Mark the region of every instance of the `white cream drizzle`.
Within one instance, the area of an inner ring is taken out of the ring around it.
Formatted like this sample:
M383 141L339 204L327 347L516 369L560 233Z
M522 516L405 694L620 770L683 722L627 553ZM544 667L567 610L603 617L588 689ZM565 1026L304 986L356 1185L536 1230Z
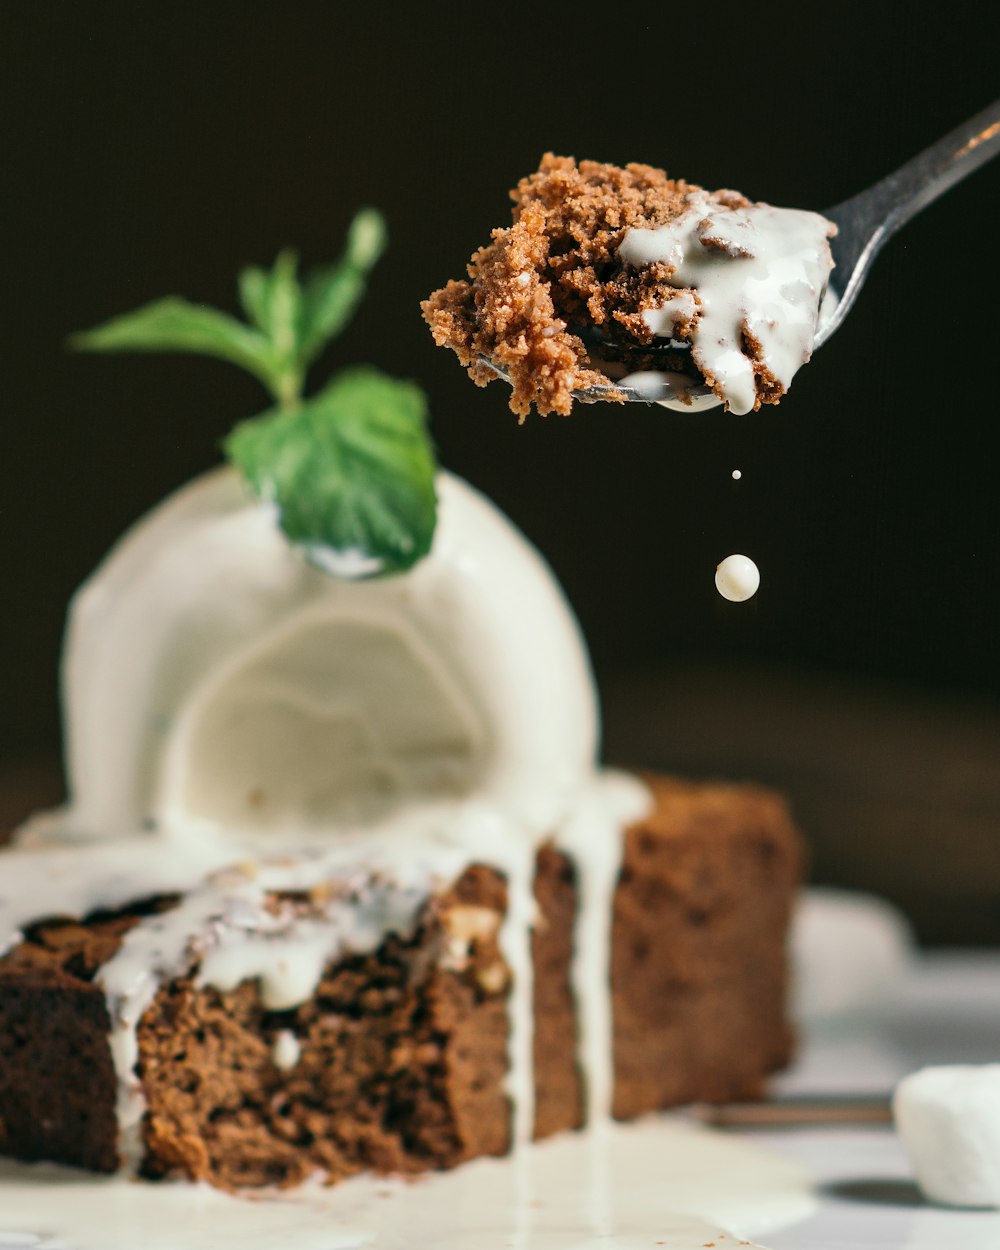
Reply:
M290 1071L295 1068L301 1055L301 1044L295 1033L288 1029L277 1031L272 1046L272 1061L277 1068L282 1071Z
M589 800L579 805L559 835L558 842L571 856L577 866L578 908L571 977L578 1018L580 1067L585 1081L585 1110L587 1123L594 1125L610 1116L613 1091L612 1014L610 1001L612 906L624 849L623 830L649 812L650 799L646 788L634 778L624 774L606 773L599 784L592 787Z
M576 862L580 895L572 964L589 1119L607 1114L611 1095L609 972L611 896L617 879L623 827L647 810L650 798L638 780L596 772L597 705L579 629L541 559L494 508L464 484L442 474L440 524L432 555L404 577L346 584L319 573L278 534L272 508L247 501L231 472L201 478L156 510L125 538L74 602L64 664L71 803L27 825L16 848L1 854L0 951L15 943L25 926L46 916L80 916L162 894L181 894L178 906L137 922L97 977L108 1002L123 1162L138 1163L144 1099L135 1071L138 1023L161 985L198 967L198 982L224 991L257 980L265 1008L289 1010L310 998L327 963L345 953L373 951L391 931L407 937L431 895L452 885L471 862L492 866L507 879L508 903L497 938L510 972L508 1081L514 1143L529 1141L534 1117L531 927L535 919L534 872L538 846L552 837ZM309 749L313 731L355 753L335 784L328 786ZM310 892L334 884L316 914L267 906L274 891ZM299 747L282 755L272 722L281 715Z
M146 1105L135 1069L139 1057L137 1027L161 985L198 966L197 983L226 992L251 979L258 983L262 1004L268 1010L289 1010L305 1002L316 989L326 964L344 953L370 953L391 933L409 937L430 894L453 880L463 866L458 848L415 849L400 863L395 839L380 848L346 844L330 855L299 861L239 864L218 871L184 894L176 908L144 919L127 933L118 952L99 972L97 980L105 991L112 1027L110 1042L118 1079L119 1150L125 1165L133 1168L142 1160L141 1124ZM274 913L267 905L269 893L286 890L307 891L332 880L346 889L323 904L320 916L301 915L290 903Z
M531 1141L534 1127L535 1097L533 1054L534 1028L533 998L534 974L531 946L531 931L538 917L534 893L534 854L530 843L521 842L519 850L520 863L507 872L507 910L499 935L499 948L512 975L508 1010L508 1069L505 1085L512 1109L511 1145L517 1149Z
M692 292L688 291L679 291L676 295L670 296L657 309L647 309L642 316L643 321L654 334L661 337L672 337L679 323L696 318L699 312L699 306Z
M741 414L751 411L757 395L753 363L742 347L744 329L760 343L762 361L787 390L797 369L809 359L815 341L820 304L833 263L827 239L834 227L818 214L757 203L744 208L726 207L704 192L691 193L689 208L669 225L652 229L628 229L618 251L624 263L639 268L662 261L674 266L670 285L696 290L699 315L690 334L693 359L703 373L715 383L730 412ZM678 321L690 318L694 297L684 292L643 313L644 322L657 336L672 337ZM654 375L638 375L652 388Z

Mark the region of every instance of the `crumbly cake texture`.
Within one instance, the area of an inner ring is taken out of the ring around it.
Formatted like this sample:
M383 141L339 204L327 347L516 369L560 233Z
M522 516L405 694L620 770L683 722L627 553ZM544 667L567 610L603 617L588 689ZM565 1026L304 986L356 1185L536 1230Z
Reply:
M479 1155L504 1155L511 1144L511 1108L506 1092L509 974L496 940L506 905L506 881L492 869L473 864L452 888L434 898L410 940L389 935L376 952L331 963L313 997L298 1009L279 1013L263 1011L254 981L227 993L197 986L193 974L164 985L139 1025L139 1074L148 1108L143 1125L143 1175L189 1177L227 1189L294 1184L321 1171L333 1182L361 1171L408 1174L447 1168ZM613 904L612 973L614 1116L623 1119L689 1101L751 1098L760 1095L766 1076L788 1060L792 1038L785 1016L785 935L802 862L800 843L781 798L755 787L690 784L654 779L655 811L626 832L622 868ZM117 1167L115 1087L104 995L93 979L139 915L173 902L153 900L124 914L40 922L0 962L0 1152L27 1160L47 1159L108 1173ZM570 981L577 884L574 864L549 845L538 854L535 887L539 916L532 938L534 973L535 1137L582 1125L585 1086L575 1058L577 1023ZM284 1030L296 1035L298 1060L286 1071L275 1062L275 1039Z
M689 207L688 197L702 189L645 164L618 166L545 154L537 172L521 180L510 195L514 201L513 226L493 231L492 242L474 254L468 268L470 281L452 280L420 305L437 344L454 350L476 384L482 386L498 377L480 358L486 356L507 370L513 387L509 407L523 419L534 404L540 413L570 414L576 392L598 384L608 385L608 376L594 368L585 342L575 330L586 327L596 330L612 351L648 347L655 336L641 315L686 291L700 307L697 290L670 285L675 266L663 261L632 270L622 265L617 252L627 229L666 227ZM777 402L785 388L760 360L760 344L744 333L744 349L754 362L757 387L756 406ZM710 201L725 208L747 207L750 201L737 192L722 190L710 194ZM674 338L689 340L697 315L676 320ZM707 374L704 380L723 398L721 386Z

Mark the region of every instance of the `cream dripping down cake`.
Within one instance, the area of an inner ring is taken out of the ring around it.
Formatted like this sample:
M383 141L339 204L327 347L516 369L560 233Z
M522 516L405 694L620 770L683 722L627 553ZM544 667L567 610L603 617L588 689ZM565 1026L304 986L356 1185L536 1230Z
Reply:
M756 786L691 783L601 770L597 702L585 644L545 561L486 498L433 464L419 391L368 368L344 371L308 400L300 392L306 367L348 316L382 245L381 220L369 212L355 219L342 262L299 281L291 256L240 277L247 323L178 299L159 301L81 338L91 350L198 350L249 366L273 392L275 407L236 429L227 444L231 464L190 482L127 533L77 595L69 613L63 668L68 805L31 820L0 853L0 1153L106 1172L198 1179L226 1189L294 1184L319 1173L333 1182L359 1172L415 1173L509 1152L532 1138L693 1101L753 1098L788 1056L785 935L801 865L801 846L781 798Z

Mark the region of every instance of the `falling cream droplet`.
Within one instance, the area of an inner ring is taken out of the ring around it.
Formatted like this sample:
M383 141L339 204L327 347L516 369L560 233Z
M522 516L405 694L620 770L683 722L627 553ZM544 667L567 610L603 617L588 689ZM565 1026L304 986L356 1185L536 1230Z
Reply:
M751 598L756 592L760 583L760 574L755 562L745 555L734 554L725 558L717 567L715 575L716 588L725 599L734 602L743 602Z
M732 472L732 478L735 480L740 480L742 476L742 472L738 469L734 469Z

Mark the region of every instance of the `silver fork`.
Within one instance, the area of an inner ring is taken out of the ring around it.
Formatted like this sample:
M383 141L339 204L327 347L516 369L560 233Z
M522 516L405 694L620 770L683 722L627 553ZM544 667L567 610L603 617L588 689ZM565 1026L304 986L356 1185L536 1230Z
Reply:
M815 346L821 346L840 325L852 307L874 259L891 236L921 210L1000 151L1000 103L999 99L874 185L823 213L838 226L838 234L830 243L836 267L823 304Z
M953 130L878 183L822 213L839 227L831 246L835 268L822 301L815 346L821 346L834 333L852 307L876 256L892 235L931 202L1000 152L1000 99ZM663 402L691 412L690 399L698 410L716 406L720 401L703 385L694 384L684 373L650 373L641 385L595 385L575 392L574 397L588 403L624 397L627 402ZM507 371L484 356L483 362L508 381Z

